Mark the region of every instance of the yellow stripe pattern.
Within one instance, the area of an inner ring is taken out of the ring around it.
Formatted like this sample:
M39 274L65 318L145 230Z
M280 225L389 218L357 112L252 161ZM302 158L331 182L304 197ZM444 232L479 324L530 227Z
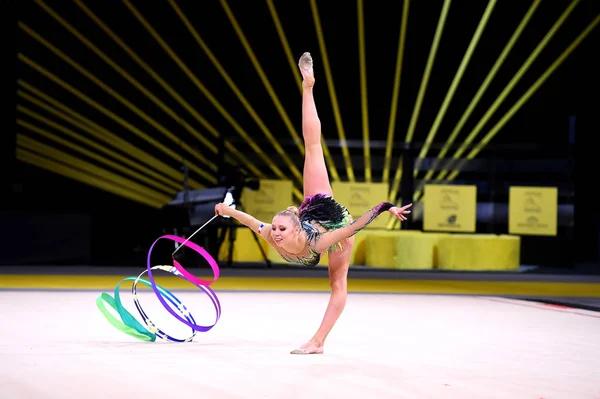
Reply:
M600 297L600 283L533 282L462 281L434 280L353 279L348 280L348 292L373 293L440 294L483 295L524 295L547 296ZM114 288L115 284L126 276L33 275L4 275L0 280L0 289L106 290ZM325 278L274 277L222 277L210 287L215 290L248 291L330 292L329 280ZM170 290L198 290L192 285L183 279L171 276L158 276L154 278L158 284ZM212 279L211 275L198 278ZM150 289L146 287L137 291Z

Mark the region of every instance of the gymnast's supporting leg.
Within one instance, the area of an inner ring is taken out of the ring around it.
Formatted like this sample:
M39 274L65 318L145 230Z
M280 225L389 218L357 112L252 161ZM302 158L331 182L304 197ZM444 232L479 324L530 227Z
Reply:
M330 299L320 326L315 334L308 343L301 346L297 353L322 353L325 341L330 332L344 310L347 300L347 278L351 255L354 242L354 236L343 242L343 250L339 250L329 254L329 273L331 292Z

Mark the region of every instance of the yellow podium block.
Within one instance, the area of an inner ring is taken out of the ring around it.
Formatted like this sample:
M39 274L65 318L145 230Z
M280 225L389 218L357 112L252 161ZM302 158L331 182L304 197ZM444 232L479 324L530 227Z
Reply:
M257 236L259 242L258 246L254 237L255 234L251 229L244 227L236 229L236 238L233 245L232 262L260 262L264 261L260 249L261 246L266 253L268 250L269 244L263 239ZM219 251L219 260L224 260L228 259L229 249L229 232L227 232L223 242Z
M484 234L457 235L452 234L440 239L439 244L439 269L452 270L471 270L475 271L504 270L514 270L519 268L520 262L520 236Z
M395 269L397 264L397 242L401 241L407 237L416 236L423 234L419 231L404 230L394 230L392 231L387 231L369 232L365 239L366 247L366 266L377 268L391 269Z
M371 232L371 231L365 229L360 232L354 236L354 244L350 261L350 265L366 265L366 255L367 249L366 251L367 244L366 239Z
M383 233L378 233L370 234L365 238L366 248L366 265L370 267L392 269L395 267L395 235L390 232L385 232Z
M418 234L406 234L396 239L396 255L395 268L399 269L414 270L420 270L433 269L438 267L438 246L441 238L450 235L449 233L430 233L427 232Z

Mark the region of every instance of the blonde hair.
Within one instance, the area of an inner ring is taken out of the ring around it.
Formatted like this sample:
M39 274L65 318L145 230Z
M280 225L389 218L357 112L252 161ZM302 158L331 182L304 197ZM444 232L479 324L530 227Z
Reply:
M286 208L286 210L291 212L297 217L299 217L299 209L295 206L290 206Z
M295 206L290 206L283 210L277 213L277 216L281 215L282 216L287 216L291 217L293 221L296 226L300 226L299 213L299 209Z

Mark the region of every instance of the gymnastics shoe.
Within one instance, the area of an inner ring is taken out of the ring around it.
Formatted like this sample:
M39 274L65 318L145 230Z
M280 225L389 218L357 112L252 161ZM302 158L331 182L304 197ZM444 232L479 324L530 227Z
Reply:
M324 352L324 348L322 347L318 347L320 348L299 348L291 351L290 353L293 354L323 354Z
M310 88L314 85L314 75L313 62L310 52L305 52L300 58L298 63L300 70L305 82L306 82Z

